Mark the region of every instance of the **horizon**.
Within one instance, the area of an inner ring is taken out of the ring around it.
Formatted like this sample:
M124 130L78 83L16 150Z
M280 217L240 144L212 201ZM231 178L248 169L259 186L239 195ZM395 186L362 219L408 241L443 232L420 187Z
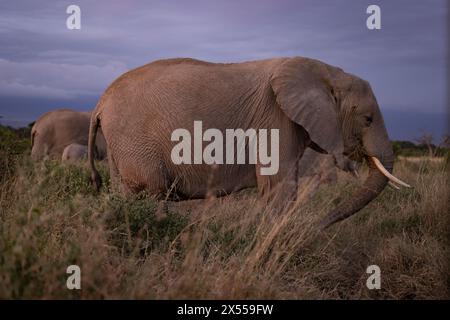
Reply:
M234 1L213 3L202 0L185 3L181 1L162 2L122 1L75 1L82 11L81 30L68 30L65 25L67 17L66 8L70 3L64 1L50 4L40 0L0 4L0 114L0 124L17 127L25 126L47 111L63 107L84 111L92 109L108 85L122 73L157 59L173 57L188 57L215 62L236 62L269 58L277 56L307 56L340 67L369 81L378 100L391 139L413 141L424 133L431 133L437 142L448 131L447 86L447 33L446 27L447 3L441 0L430 5L421 1L352 1L316 3L312 1L285 1L281 7L274 1ZM366 9L369 4L378 4L381 9L381 30L367 30L365 23L367 18Z

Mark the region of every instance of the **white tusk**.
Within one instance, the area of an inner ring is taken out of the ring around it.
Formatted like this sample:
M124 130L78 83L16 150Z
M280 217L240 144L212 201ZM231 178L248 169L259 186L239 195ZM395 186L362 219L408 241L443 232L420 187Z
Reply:
M371 158L378 169L378 170L390 180L402 186L404 186L410 188L411 186L397 178L387 171L380 161L375 157L371 157Z
M354 176L358 178L359 176L359 174L357 170L355 168L353 171Z
M400 188L392 182L390 181L387 183L393 188L397 190L400 190Z

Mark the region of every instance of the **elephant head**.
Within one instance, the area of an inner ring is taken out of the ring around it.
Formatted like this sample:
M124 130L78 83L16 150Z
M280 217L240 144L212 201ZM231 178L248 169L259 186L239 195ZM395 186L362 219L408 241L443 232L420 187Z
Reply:
M392 175L394 155L377 101L368 82L335 67L328 65L316 60L298 57L284 60L273 72L270 83L278 104L287 117L305 129L309 133L312 149L321 150L333 155L338 167L345 169L345 156L357 162L367 161L369 168L369 175L361 188L350 198L342 203L325 217L321 224L325 228L352 215L361 209L377 196L385 187L389 179L404 186L409 186Z

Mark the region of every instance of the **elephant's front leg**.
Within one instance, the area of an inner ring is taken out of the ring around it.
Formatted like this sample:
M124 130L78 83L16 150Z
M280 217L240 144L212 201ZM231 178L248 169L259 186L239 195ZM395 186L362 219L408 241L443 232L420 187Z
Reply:
M256 173L258 190L264 200L270 202L277 211L280 211L293 202L297 200L298 182L298 161L303 153L303 148L298 148L298 144L296 147L290 149L280 150L279 165L278 173L271 175L265 175L261 174L261 169L265 167L260 164L256 164Z
M270 127L279 129L279 139L273 139L272 135L268 140L270 145L267 151L271 154L271 159L278 159L278 171L274 174L266 174L262 171L266 166L259 160L256 166L256 176L258 189L263 198L273 204L278 212L293 202L297 200L299 168L299 160L302 156L309 142L309 137L306 131L301 127L291 122L283 113L279 112L270 119L271 123ZM277 142L277 146L272 144Z

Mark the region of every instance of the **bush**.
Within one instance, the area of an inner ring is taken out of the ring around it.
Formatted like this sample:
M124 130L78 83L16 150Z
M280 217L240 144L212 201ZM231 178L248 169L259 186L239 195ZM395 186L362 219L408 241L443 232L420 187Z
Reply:
M11 129L6 127L0 126L0 183L6 179L12 176L16 169L18 161L22 158L23 154L29 152L30 148L30 142L29 138L24 138L19 136L16 132Z
M153 199L145 197L145 193L133 197L127 198L116 195L111 196L107 201L106 210L106 225L107 229L112 231L110 239L117 246L129 250L138 249L141 253L159 246L167 247L187 224L187 217L173 212L169 212L162 218L157 217L156 212L158 203Z

